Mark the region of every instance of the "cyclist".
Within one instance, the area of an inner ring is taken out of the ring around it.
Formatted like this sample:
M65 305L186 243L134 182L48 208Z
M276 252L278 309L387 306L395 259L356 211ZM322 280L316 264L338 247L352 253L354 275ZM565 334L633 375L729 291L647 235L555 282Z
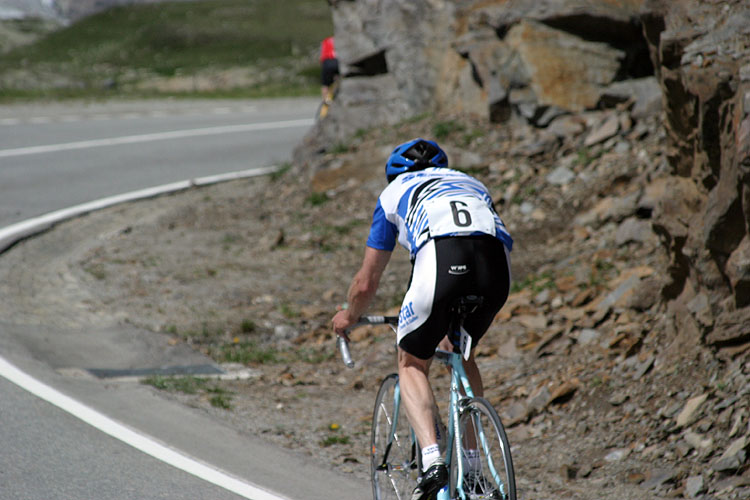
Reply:
M335 42L334 37L330 36L324 39L321 43L319 60L321 65L321 89L322 99L326 104L330 104L329 90L333 83L339 76L339 65L335 47Z
M449 168L446 154L435 142L418 138L400 145L392 152L385 167L388 184L378 198L363 260L349 287L346 307L337 312L332 320L334 332L342 337L364 312L374 297L381 277L397 241L409 251L413 266L411 280L400 311L397 333L399 378L403 403L422 450L423 472L412 496L413 500L429 499L448 482L448 471L440 452L434 413L435 399L428 377L431 360L438 345L445 349L452 349L445 336L448 326L450 305L456 298L471 294L483 297L483 303L463 323L467 335L469 356L464 365L476 396L483 395L482 379L472 351L508 297L510 282L510 252L513 241L496 211L487 188L478 179ZM469 467L472 459L469 449Z

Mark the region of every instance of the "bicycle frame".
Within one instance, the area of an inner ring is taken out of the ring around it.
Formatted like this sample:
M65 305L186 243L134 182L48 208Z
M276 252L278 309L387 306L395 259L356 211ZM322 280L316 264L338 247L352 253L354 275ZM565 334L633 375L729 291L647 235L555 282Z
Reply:
M454 446L457 452L456 475L456 490L458 494L457 499L451 499L449 485L438 491L437 500L462 500L469 497L463 489L464 471L464 465L460 454L462 443L459 442L459 421L462 409L467 402L475 397L463 364L463 355L459 352L452 352L436 349L434 359L450 368L451 374L449 409L449 421L445 455L446 464L450 470ZM500 485L502 495L505 485L492 460L487 438L483 429L477 421L472 422L479 440L477 445L482 447L487 457L489 470L496 484ZM387 467L387 461L396 431L397 424L400 417L400 384L397 383L394 390L394 409L390 426L390 434L380 467ZM395 329L394 324L397 319L393 317L371 316L362 318L357 326L364 324L388 324ZM416 461L417 465L421 470L421 456L416 437L412 429L411 436L412 462ZM343 338L339 337L338 347L347 366L353 366L347 343ZM459 338L460 322L459 327L451 330L456 332L449 337Z
M474 397L460 354L437 349L435 358L451 369L449 416L448 434L445 455L446 464L450 470L454 445L459 451L461 445L456 438L459 434L459 410L461 401L465 398L470 398ZM456 466L457 470L457 482L456 487L460 498L466 498L463 489L463 464L458 453L455 454L458 458ZM438 500L449 500L450 493L448 488L444 488L438 494ZM465 396L461 396L460 390L463 389Z
M453 447L455 446L457 451L456 455L457 459L456 490L460 499L468 498L463 489L464 465L460 457L461 444L458 440L459 432L459 422L460 412L464 402L474 397L468 378L464 368L461 354L456 352L450 352L438 349L434 358L451 369L450 399L449 412L449 432L445 455L446 465L450 468L453 455ZM479 427L476 431L480 441L478 445L482 446L488 459L488 464L490 471L498 485L505 486L493 463L483 428ZM449 488L444 488L438 493L437 500L451 500ZM471 423L476 426L478 422Z

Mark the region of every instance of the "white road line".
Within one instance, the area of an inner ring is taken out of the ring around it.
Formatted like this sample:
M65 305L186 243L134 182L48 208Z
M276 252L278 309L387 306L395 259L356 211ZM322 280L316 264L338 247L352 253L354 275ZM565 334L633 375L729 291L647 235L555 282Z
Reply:
M273 493L214 468L165 445L146 435L138 432L75 400L25 373L0 356L0 376L111 436L153 457L202 479L248 499L257 500L287 500L286 498ZM60 210L4 227L0 229L0 253L19 239L35 234L57 223L85 213L122 203L156 196L196 186L208 185L231 180L258 176L271 173L279 168L271 166L198 178L135 191L90 202Z
M284 498L228 474L190 457L124 425L58 391L50 386L39 381L22 371L0 356L0 375L20 387L107 434L150 456L208 482L248 499L257 500L284 500Z
M309 126L314 123L314 119L299 119L282 121L232 125L182 130L98 139L48 145L34 146L0 150L0 158L13 157L57 152L120 145L204 136L287 128Z
M62 209L15 223L0 229L0 253L20 240L45 230L60 222L88 213L115 205L157 196L182 190L195 186L203 186L231 180L254 177L269 174L278 170L278 166L269 166L191 179L139 190L104 198Z

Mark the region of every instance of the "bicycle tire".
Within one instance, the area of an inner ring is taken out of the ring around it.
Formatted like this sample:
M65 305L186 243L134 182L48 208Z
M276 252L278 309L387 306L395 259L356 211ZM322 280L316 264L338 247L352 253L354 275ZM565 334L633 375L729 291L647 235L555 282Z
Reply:
M465 500L516 500L516 484L510 446L505 430L495 409L485 398L477 397L464 402L459 415L458 432L453 448L450 475L450 486L451 498ZM458 456L457 451L462 449L461 442L485 443L477 447L479 457L472 473L467 473L467 466L464 466L463 496L457 489L458 484Z
M386 377L381 384L377 395L373 414L371 438L371 475L373 495L374 500L409 499L416 483L419 467L418 447L412 429L400 403L397 415L395 410L398 386L398 375L394 373ZM395 432L391 440L391 435L394 418L396 419Z

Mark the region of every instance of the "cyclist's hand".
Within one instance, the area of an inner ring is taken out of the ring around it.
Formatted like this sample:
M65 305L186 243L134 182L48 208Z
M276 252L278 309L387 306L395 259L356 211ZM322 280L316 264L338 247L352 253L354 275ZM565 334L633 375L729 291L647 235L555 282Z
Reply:
M334 316L332 320L333 326L333 330L335 334L349 340L347 332L356 322L358 320L355 318L351 318L348 310L344 309L338 311Z

